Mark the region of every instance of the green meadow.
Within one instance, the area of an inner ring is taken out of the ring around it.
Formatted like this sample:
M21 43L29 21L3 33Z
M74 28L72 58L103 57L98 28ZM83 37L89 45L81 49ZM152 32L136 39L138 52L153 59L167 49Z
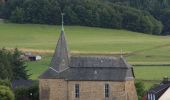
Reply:
M97 54L104 54L119 55L122 49L124 56L130 64L151 65L156 65L154 66L135 66L134 70L135 70L136 79L143 80L161 80L165 75L170 77L170 36L161 36L149 35L141 33L133 32L125 30L108 29L92 27L76 26L65 26L65 31L68 42L69 48L72 53L79 53L88 54L92 53ZM27 62L29 73L33 75L31 75L31 79L37 79L42 72L47 69L50 62L51 57L57 42L60 32L61 26L49 25L27 24L19 24L5 23L1 21L0 24L0 47L11 48L15 48L24 49L28 51L30 50L41 51L50 51L51 53L46 54L42 53L43 60L36 62ZM163 64L167 64L168 66L160 66Z

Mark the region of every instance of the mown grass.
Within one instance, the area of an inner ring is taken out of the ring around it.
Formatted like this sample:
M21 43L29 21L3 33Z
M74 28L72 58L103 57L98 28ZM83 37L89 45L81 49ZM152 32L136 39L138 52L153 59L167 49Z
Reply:
M44 71L48 69L51 58L51 56L49 55L44 55L43 54L42 59L41 61L31 62L27 62L26 64L28 67L27 66L28 74L31 75L30 78L31 79L35 80L38 79L38 78Z
M86 53L107 53L120 54L121 49L125 53L130 53L126 57L127 61L133 64L170 64L170 36L157 36L134 32L123 30L107 29L91 27L75 26L65 26L65 31L68 42L69 47L71 52ZM60 26L50 25L25 24L16 24L0 22L0 47L13 48L17 47L18 48L32 49L39 50L54 50L60 33ZM165 76L170 76L170 66L165 67L159 66L154 67L147 66L143 67L135 67L135 74L137 79L148 80L161 80ZM31 79L37 79L42 72L47 69L52 55L43 55L43 60L36 62L31 62L27 63L29 72L31 74Z
M169 77L170 77L170 66L144 66L142 67L134 67L134 68L136 79L145 80L162 80L162 78L166 76Z

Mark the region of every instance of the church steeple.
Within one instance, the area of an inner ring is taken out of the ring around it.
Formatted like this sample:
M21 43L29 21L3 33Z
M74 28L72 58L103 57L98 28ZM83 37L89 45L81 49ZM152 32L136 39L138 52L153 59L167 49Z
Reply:
M55 51L55 52L51 61L50 68L55 71L60 72L68 68L69 60L69 55L70 55L68 50L67 43L65 36L64 30L64 26L63 23L64 25L63 16L64 15L62 12L61 16L62 14L62 27L59 39L57 43L57 45Z

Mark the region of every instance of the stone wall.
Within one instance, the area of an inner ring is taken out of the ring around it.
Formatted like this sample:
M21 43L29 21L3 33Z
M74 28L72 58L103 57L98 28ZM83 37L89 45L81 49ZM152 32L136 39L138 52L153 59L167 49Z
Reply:
M137 96L134 84L134 81L119 82L105 81L66 81L59 79L51 80L53 79L46 79L48 80L43 79L43 81L41 78L40 83L40 100L137 100ZM109 98L105 98L104 93L104 87L106 83L109 84L110 90ZM80 98L78 99L75 98L75 84L79 84L80 86ZM48 97L48 93L50 94L48 99L43 99L46 97L43 97L43 89L44 91L46 87L49 91L51 91L46 94ZM49 86L50 89L47 88ZM48 86L47 85L48 83Z
M56 80L52 79L41 79L39 80L40 96L40 100L68 100L67 97L67 88L68 84L67 86L67 81L65 81L61 79L54 79ZM43 93L43 90L46 90L46 93ZM49 98L48 96L49 94ZM48 90L50 91L47 91Z
M126 81L125 84L125 91L129 92L128 93L128 97L129 99L127 100L137 100L138 96L137 98L137 94L134 81Z

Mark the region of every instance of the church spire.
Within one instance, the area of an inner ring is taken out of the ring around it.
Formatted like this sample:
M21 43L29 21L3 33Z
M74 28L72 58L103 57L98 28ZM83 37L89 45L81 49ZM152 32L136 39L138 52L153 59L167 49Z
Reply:
M61 14L62 18L62 29L60 34L59 39L57 43L56 50L55 48L55 52L51 61L50 68L58 72L60 72L67 68L68 68L69 60L69 53L67 45L67 42L65 36L63 22L64 24L63 17L64 14L63 13Z

